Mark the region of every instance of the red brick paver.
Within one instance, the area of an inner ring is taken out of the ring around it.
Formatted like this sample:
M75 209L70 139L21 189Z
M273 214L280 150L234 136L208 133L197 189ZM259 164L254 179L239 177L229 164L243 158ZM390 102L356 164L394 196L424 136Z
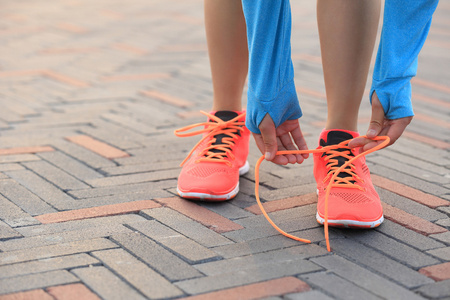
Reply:
M450 93L450 87L440 84L434 82L419 78L420 77L416 77L412 79L412 83L415 84L433 89L441 91L445 93Z
M268 202L262 204L267 213L273 212L305 205L312 204L317 202L317 193L311 193L305 195L292 197L285 199L275 200ZM262 213L258 205L258 204L256 204L244 209L257 215L263 214Z
M449 206L450 202L430 194L427 194L421 191L394 181L388 179L374 174L372 174L371 177L374 185L375 185L400 195L404 197L408 198L432 208L443 206Z
M74 143L79 145L96 153L104 157L111 159L120 158L129 156L129 154L121 150L111 146L103 142L97 140L91 137L84 135L74 136L66 137L67 140Z
M180 107L188 107L193 105L194 104L186 100L163 93L157 91L149 90L144 90L140 92L145 96L156 99L163 102Z
M431 104L440 106L444 108L450 108L450 102L444 101L445 100L436 99L431 97L416 93L413 93L412 98L413 100L417 100L422 101L427 103L431 103Z
M114 48L122 51L131 53L135 54L140 55L146 54L147 52L146 50L138 47L126 44L120 43L122 44L116 44L113 46Z
M198 205L193 202L189 201L176 197L166 198L156 199L154 200L181 213L208 227L219 233L223 233L235 230L243 229L242 226L220 215Z
M403 136L407 137L420 142L425 143L438 148L443 149L449 149L450 147L450 143L444 142L446 141L439 140L429 137L419 134L406 130L403 134Z
M102 77L102 80L108 82L132 81L139 80L163 79L167 79L171 76L169 74L161 73L153 73L151 74L134 74L124 75L108 76Z
M294 277L285 277L277 279L259 283L224 290L185 298L182 298L186 300L207 300L211 299L220 300L245 300L256 299L293 293L304 292L310 290L310 287L304 282Z
M81 80L70 77L54 71L48 70L43 70L41 73L42 75L61 82L75 87L88 87L90 84Z
M49 146L38 146L34 147L21 147L4 149L0 149L0 155L6 155L25 154L30 154L42 152L47 152L54 151L54 148L53 148Z
M41 289L37 289L39 290L34 290L23 292L8 294L4 295L0 295L0 300L35 300L33 299L40 300L54 300L54 298L43 290Z
M382 203L385 218L404 226L415 231L424 235L428 235L432 234L441 233L448 231L448 230L440 226L434 224L428 221L408 213L402 210L385 203Z
M436 281L441 281L445 280L450 279L450 262L446 262L448 263L444 263L427 267L423 268L420 269L419 272L431 278Z
M58 300L99 300L100 298L86 287L85 285L81 284L68 284L70 285L57 286L51 287L47 289L47 292Z
M120 214L133 213L137 212L141 210L155 208L160 207L160 205L151 200L139 200L141 201L128 202L102 206L82 209L67 211L60 212L36 216L35 218L39 221L44 224L63 222L83 219L116 215Z

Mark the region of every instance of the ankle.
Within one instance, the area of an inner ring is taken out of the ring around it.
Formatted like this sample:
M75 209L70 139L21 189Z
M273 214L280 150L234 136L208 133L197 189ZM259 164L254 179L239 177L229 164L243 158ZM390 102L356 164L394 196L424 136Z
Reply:
M358 132L357 124L352 122L333 122L327 121L325 128L325 130L342 130L349 131Z
M242 106L241 99L236 99L236 97L229 97L225 99L217 97L214 97L212 111L242 111Z

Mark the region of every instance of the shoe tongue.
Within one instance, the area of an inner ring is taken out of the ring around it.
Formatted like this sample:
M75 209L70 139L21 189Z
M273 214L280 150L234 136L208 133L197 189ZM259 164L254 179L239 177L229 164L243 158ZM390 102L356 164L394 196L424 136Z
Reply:
M327 135L327 142L326 142L322 139L320 142L321 146L337 145L338 144L342 142L353 138L353 136L349 133L342 131L330 131ZM341 167L348 159L344 157L338 157L334 158L338 161L337 167ZM351 175L345 172L340 172L337 176L342 178L351 177ZM347 151L347 149L345 148L339 148L335 150L338 151ZM350 152L349 155L351 156L355 156Z
M238 113L237 113L233 111L217 111L214 115L224 121L229 121L238 116Z
M352 139L353 137L351 134L343 131L329 131L327 137L327 145L335 145L340 143L346 140Z
M233 111L217 111L214 115L219 118L223 121L229 121L237 117L239 114ZM222 139L225 137L229 137L229 135L223 134L219 134L214 136L215 139L216 137L216 142L212 144L214 145L218 145L222 144ZM220 150L216 149L212 149L211 152L220 153L225 153L225 151ZM239 135L240 135L240 131L235 132ZM211 122L215 122L216 121L210 120Z

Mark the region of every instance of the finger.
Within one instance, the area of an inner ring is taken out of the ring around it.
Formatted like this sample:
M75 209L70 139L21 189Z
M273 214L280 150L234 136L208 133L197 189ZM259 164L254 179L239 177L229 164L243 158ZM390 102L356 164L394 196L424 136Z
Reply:
M285 134L281 136L278 137L286 150L297 150L297 149L293 143L290 135L289 134ZM303 160L299 154L299 157L296 156L298 155L292 154L287 154L289 155L285 155L289 162L289 163L294 164L298 162L298 158L300 157L302 161L304 161Z
M272 120L268 114L266 114L266 115L259 126L264 145L264 149L265 159L269 161L271 161L275 158L275 154L278 148L276 136L276 129L274 124Z
M264 146L264 142L261 135L260 134L252 133L253 136L255 140L255 142L258 148L263 155L265 154L264 150L265 150Z
M361 148L361 152L364 152L369 150L377 146L377 145L382 143L384 141L379 141L369 140L370 142L366 144Z
M384 121L385 119L385 115L384 110L380 102L376 93L377 92L374 92L372 98L372 112L371 119L368 130L366 134L369 139L378 136L383 128Z
M348 146L353 149L354 148L362 147L361 151L366 151L374 147L381 142L376 142L372 139L367 138L363 137L358 137L353 139L349 142ZM377 136L386 136L390 125L385 124L383 128L378 134Z
M390 123L389 129L387 133L386 134L390 139L390 141L389 145L390 145L394 144L403 133L412 120L412 117L407 117L405 118L404 118L393 120Z
M302 133L300 126L299 127L294 129L291 133L293 139L299 150L308 150L307 144ZM301 156L305 159L306 159L310 156L308 155L310 154L306 153Z
M261 135L259 134L252 133L254 137L256 144L258 148L262 154L265 154L265 147L263 139ZM286 158L282 156L275 156L274 160L272 162L277 163L275 164L285 165L288 163ZM281 157L283 158L280 158Z
M353 139L348 143L348 147L352 148L362 147L369 143L373 142L372 141L371 139L368 139L364 137L358 137Z
M287 165L289 162L289 157L288 159L287 155L276 155L274 159L271 161L274 163L282 165ZM282 144L281 140L277 136L278 151L282 151L287 150Z

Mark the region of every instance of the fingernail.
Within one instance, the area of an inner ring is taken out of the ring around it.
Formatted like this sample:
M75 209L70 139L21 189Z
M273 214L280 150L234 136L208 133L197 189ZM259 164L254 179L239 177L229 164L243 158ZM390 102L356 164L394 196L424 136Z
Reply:
M370 129L369 131L368 129L367 136L371 137L375 137L376 135L376 131L372 129Z
M270 156L271 158L271 153L270 152L266 152L265 155L265 159L268 160L269 160Z

